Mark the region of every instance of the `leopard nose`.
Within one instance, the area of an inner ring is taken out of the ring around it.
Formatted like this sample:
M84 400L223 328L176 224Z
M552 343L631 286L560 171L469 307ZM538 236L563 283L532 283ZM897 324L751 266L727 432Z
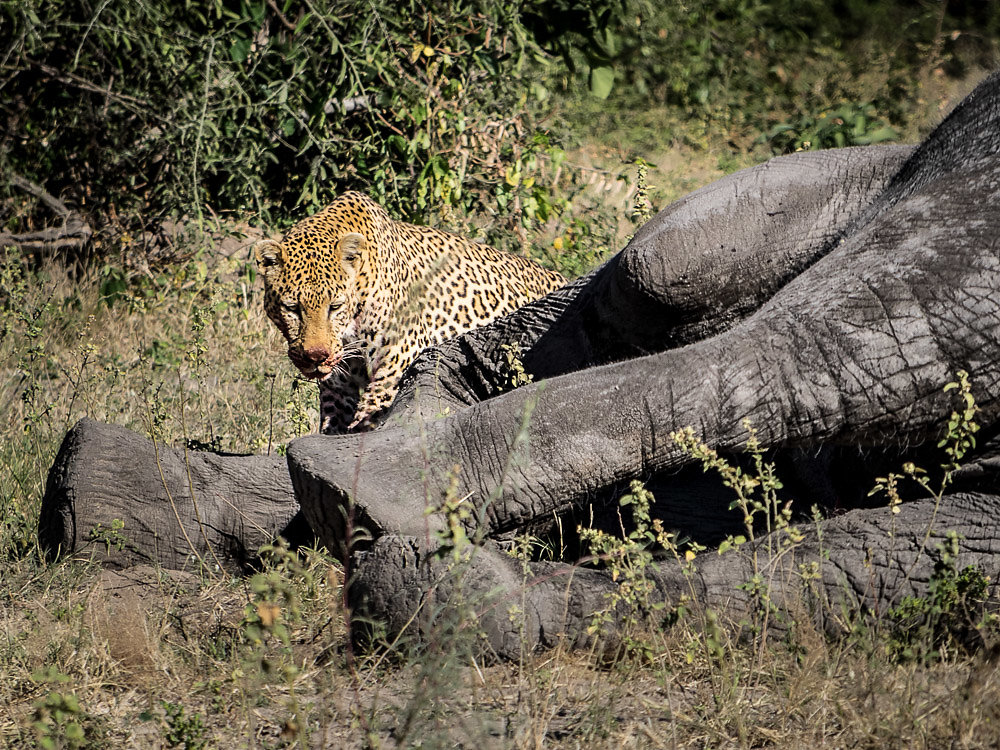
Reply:
M303 350L306 358L315 363L322 363L330 357L330 351L327 347L321 346L316 346Z

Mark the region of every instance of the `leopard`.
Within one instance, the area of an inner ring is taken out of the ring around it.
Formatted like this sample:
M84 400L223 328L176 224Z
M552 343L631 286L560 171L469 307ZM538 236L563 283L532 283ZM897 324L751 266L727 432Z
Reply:
M345 192L319 212L295 224L280 240L264 239L254 245L255 262L264 283L264 311L286 340L288 358L304 377L318 381L320 394L320 432L330 435L376 428L397 392L402 374L422 350L500 318L564 285L566 278L534 261L440 229L394 220L380 204L362 192Z

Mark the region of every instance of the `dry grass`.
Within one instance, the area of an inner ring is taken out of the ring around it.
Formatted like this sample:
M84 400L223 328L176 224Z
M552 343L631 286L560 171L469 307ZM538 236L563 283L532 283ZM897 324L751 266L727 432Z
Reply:
M46 472L66 428L83 415L158 435L168 442L193 440L231 451L264 452L316 426L313 389L296 388L279 339L265 320L245 256L216 254L217 239L201 237L193 260L160 273L138 272L125 293L103 302L111 277L95 271L77 278L56 262L31 270L17 262L6 263L0 291L0 562L0 746L103 747L324 747L631 748L692 747L991 747L1000 744L1000 684L995 653L955 656L921 665L891 661L880 633L862 629L850 640L832 641L811 630L797 632L792 642L740 640L731 629L713 653L698 618L641 633L647 657L605 658L558 648L508 664L484 661L469 637L442 638L411 652L353 653L346 634L339 567L321 552L306 553L300 564L273 567L280 585L296 594L298 606L280 612L290 630L287 645L268 630L259 643L248 634L261 603L249 580L140 568L114 573L83 562L43 564L32 539ZM716 156L693 166L685 155L683 173L717 174ZM665 196L682 188L658 174Z
M169 736L180 737L177 747L515 747L519 748L776 747L991 747L1000 739L997 725L1000 688L994 661L979 655L925 666L893 665L863 644L830 643L814 633L791 649L776 643L762 652L737 642L726 642L724 665L705 658L697 632L684 627L646 634L657 655L653 660L620 659L608 665L586 652L553 651L526 655L522 664L483 664L460 643L433 644L425 651L387 661L380 655L364 655L349 667L336 580L326 580L306 603L289 650L275 643L252 647L241 635L242 611L250 600L243 580L213 581L145 568L119 575L75 565L37 572L17 603L5 601L0 616L4 678L0 692L0 737L11 746L31 746L34 707L50 690L75 693L91 747L165 747ZM187 724L168 711L182 705ZM46 681L45 669L57 671L60 682Z

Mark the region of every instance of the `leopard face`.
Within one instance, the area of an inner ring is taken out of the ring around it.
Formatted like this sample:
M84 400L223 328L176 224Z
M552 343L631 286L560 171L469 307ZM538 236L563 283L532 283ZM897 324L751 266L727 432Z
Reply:
M306 377L320 379L328 377L345 358L353 355L352 344L356 338L359 315L363 300L369 245L374 239L370 218L362 206L347 205L345 211L334 212L324 211L298 224L279 242L265 240L255 246L256 259L265 281L265 312L288 341L288 358Z

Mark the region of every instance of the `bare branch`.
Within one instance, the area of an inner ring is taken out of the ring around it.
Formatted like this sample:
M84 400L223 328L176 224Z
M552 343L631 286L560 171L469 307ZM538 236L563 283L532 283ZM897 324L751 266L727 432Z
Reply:
M62 219L62 226L36 231L17 234L0 231L0 247L13 246L25 251L36 252L66 249L74 249L84 247L89 241L93 233L88 223L77 213L68 208L62 201L49 193L38 185L16 174L11 174L10 183L40 200Z
M12 184L36 197L48 206L64 220L68 219L72 213L62 201L48 193L42 188L36 184L16 174L12 174L10 180Z
M101 87L75 74L64 72L38 61L28 59L28 62L50 77L63 83L93 93L100 94L108 98L114 99L126 104L141 107L148 110L150 106L148 101L111 90L110 84L106 87Z
M296 25L289 21L289 20L279 8L274 0L267 0L268 4L275 13L283 25L290 31L294 32L296 29Z

